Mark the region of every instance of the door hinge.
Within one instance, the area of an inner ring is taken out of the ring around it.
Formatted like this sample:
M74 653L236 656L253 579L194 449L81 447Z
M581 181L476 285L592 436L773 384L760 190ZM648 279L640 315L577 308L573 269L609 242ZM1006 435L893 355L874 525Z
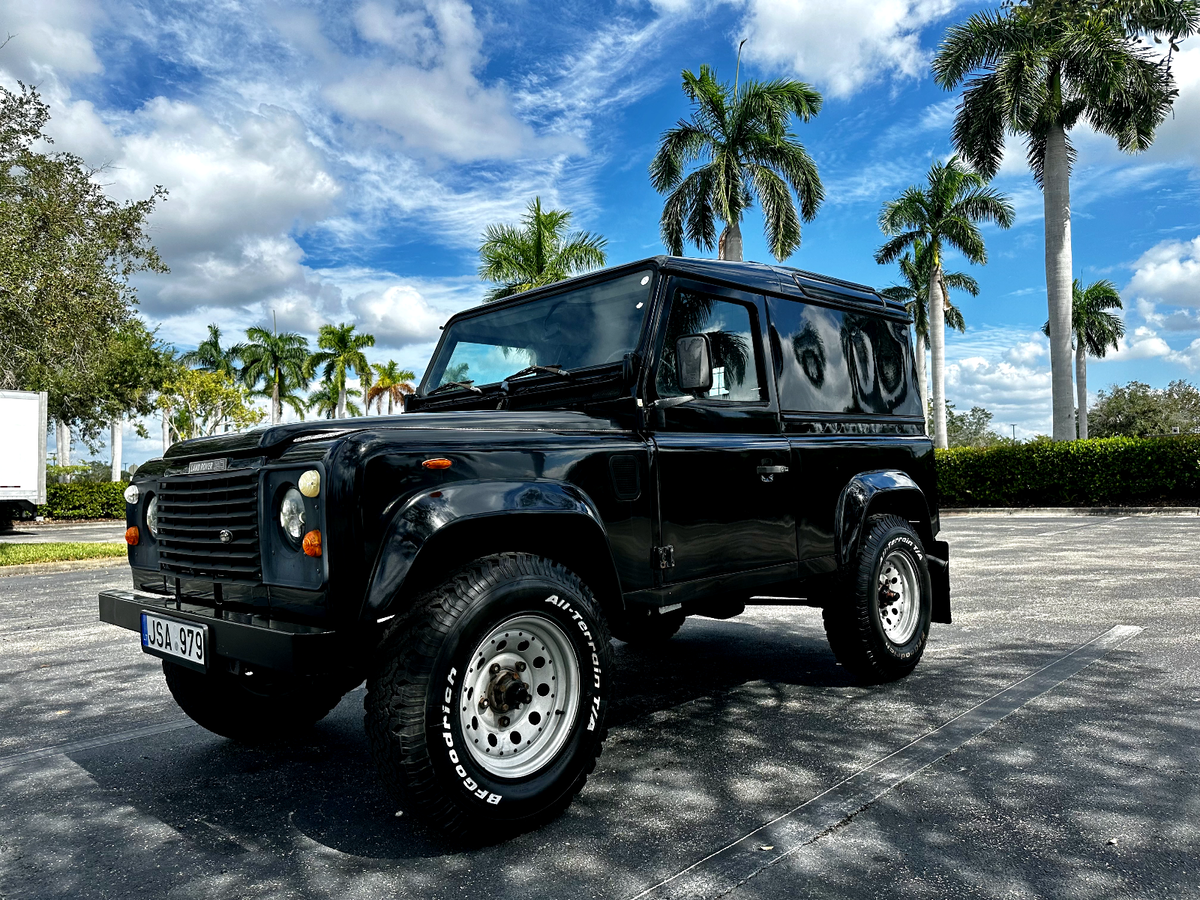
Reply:
M667 546L653 548L656 556L659 569L665 569L675 567L674 550L673 545L665 545Z

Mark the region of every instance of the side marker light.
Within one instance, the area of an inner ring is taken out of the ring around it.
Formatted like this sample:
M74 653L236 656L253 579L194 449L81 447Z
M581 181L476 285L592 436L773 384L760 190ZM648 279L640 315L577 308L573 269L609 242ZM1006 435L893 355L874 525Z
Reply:
M307 533L304 537L302 543L303 552L310 557L321 557L322 553L322 540L320 530L314 530Z
M125 533L125 540L128 545L135 546L139 543L139 530L137 526L130 526Z
M427 459L421 463L422 467L427 469L436 470L446 469L452 466L452 460L444 458Z

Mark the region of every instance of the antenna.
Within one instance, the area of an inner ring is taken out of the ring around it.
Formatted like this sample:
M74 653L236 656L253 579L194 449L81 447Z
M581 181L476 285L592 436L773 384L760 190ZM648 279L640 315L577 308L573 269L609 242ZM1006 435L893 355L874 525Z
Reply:
M735 70L735 82L734 99L736 103L738 93L738 84L740 72L740 58L743 46L747 41L749 39L742 39L739 43L738 47L737 62Z

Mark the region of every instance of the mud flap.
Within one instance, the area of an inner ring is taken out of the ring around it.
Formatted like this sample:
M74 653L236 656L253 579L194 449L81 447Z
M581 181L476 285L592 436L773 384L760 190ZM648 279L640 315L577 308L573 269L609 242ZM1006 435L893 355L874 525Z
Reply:
M931 621L948 624L952 623L950 600L949 564L949 550L948 543L943 541L933 541L927 558L933 591Z

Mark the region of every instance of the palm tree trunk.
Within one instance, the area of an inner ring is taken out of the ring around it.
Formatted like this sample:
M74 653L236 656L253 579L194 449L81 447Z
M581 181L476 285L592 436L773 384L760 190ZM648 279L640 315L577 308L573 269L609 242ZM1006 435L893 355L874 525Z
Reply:
M346 401L347 397L345 384L343 380L339 388L337 409L336 414L336 418L345 418L346 414Z
M1066 133L1061 125L1053 124L1048 129L1043 176L1045 239L1045 258L1048 298L1053 423L1052 434L1054 440L1074 440L1075 434L1071 365L1072 313L1072 274L1071 223L1068 160Z
M1088 439L1088 416L1086 376L1086 346L1082 340L1077 340L1075 367L1076 369L1078 434L1079 439Z
M271 413L271 421L272 425L278 425L281 418L281 413L280 390L279 379L280 373L276 369L272 392Z
M718 252L718 258L724 260L743 261L743 245L739 222L735 222L726 226L719 239Z
M70 427L68 423L62 420L56 420L56 448L59 466L67 466L71 465L71 436Z
M928 383L926 359L926 336L922 333L918 333L916 337L916 357L917 387L921 405L922 415L925 420L926 432L929 433L929 410Z
M120 418L114 418L110 424L110 446L112 458L111 469L111 481L116 482L121 481L123 448L123 424Z
M162 421L162 438L163 454L165 454L171 445L170 435L169 410L165 407L161 411Z
M934 447L948 448L947 422L945 396L945 350L944 346L945 332L944 322L945 318L944 300L941 289L941 279L942 275L940 259L936 259L931 274L928 289L929 315L929 336L931 352L932 384L932 397L934 425Z

